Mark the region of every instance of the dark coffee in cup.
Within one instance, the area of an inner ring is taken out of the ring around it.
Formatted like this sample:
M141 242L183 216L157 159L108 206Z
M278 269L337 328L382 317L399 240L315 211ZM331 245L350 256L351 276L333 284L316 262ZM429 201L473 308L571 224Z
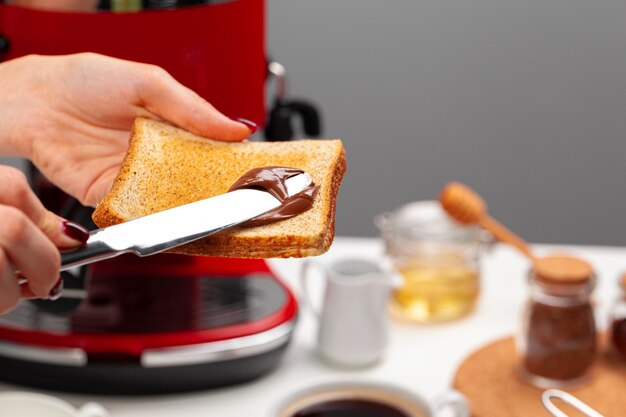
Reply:
M335 383L316 387L302 392L285 401L271 417L431 417L432 415L428 406L419 397L396 387L379 384L357 383Z
M390 405L376 401L372 401L364 399L344 399L342 400L332 400L310 405L295 413L292 417L412 417L408 414Z

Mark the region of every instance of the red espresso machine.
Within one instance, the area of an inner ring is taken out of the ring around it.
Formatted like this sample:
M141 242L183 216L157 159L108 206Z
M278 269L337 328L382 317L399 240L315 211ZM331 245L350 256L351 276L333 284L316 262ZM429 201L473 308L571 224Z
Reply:
M262 260L201 258L165 254L146 258L124 256L63 273L65 287L63 299L24 301L12 312L0 317L0 380L40 388L76 392L108 394L154 394L203 389L249 381L275 369L288 343L297 317L297 305L294 296ZM305 102L284 100L284 69L277 63L268 64L265 51L265 0L200 1L150 0L137 1L45 0L0 2L0 60L8 60L31 53L58 55L88 51L161 66L182 83L199 93L225 114L249 119L264 127L267 140L287 140L292 136L291 117L300 116L307 135L319 135L319 117L315 108ZM49 209L91 228L90 211L54 188L33 168L32 186ZM265 91L269 75L277 76L277 95L266 124Z

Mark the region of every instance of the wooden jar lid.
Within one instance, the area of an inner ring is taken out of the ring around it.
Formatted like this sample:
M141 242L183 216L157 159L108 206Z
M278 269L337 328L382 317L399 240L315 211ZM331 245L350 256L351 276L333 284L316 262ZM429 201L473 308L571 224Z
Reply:
M546 284L561 285L582 284L590 280L593 275L593 269L589 263L581 259L575 257L564 255L555 255L537 259L534 263L534 270L536 279Z

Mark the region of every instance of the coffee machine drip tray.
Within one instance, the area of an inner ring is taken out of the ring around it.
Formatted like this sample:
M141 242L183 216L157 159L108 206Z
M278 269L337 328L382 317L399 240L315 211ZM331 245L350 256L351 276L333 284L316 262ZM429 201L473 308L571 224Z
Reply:
M92 277L85 298L71 312L47 312L31 302L22 302L13 312L0 317L0 380L42 388L75 392L110 394L154 394L202 389L244 382L261 376L275 367L288 343L295 323L297 308L293 295L268 269L236 275L164 276L125 276L97 274Z

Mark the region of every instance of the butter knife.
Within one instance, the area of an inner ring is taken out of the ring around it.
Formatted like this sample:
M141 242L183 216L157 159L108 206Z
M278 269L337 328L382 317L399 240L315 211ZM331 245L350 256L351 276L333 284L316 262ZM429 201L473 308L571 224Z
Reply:
M132 253L139 256L150 256L205 237L237 225L259 216L280 206L281 202L268 192L258 189L240 189L209 198L142 217L120 224L92 231L85 245L72 251L62 253L62 270L68 269L110 258L126 253ZM313 182L309 173L301 173L285 180L288 196L292 196L306 189Z

